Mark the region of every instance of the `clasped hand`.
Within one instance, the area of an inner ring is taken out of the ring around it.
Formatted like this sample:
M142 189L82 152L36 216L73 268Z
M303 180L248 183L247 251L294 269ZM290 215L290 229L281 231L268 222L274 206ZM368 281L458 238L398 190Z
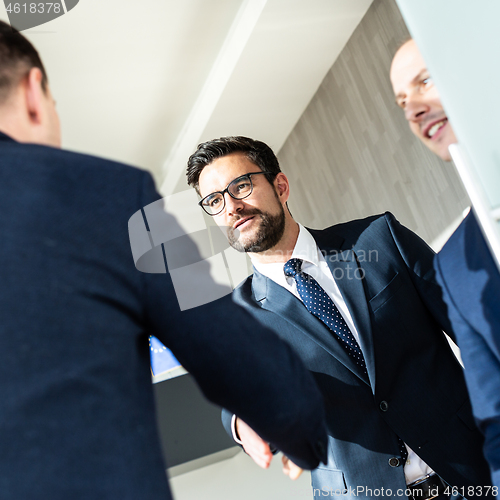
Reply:
M235 427L240 440L246 453L253 459L256 464L265 469L269 468L273 456L268 443L263 440L252 428L239 418L236 418ZM283 454L282 458L283 468L283 473L288 476L291 480L296 480L304 470L295 464L287 457Z

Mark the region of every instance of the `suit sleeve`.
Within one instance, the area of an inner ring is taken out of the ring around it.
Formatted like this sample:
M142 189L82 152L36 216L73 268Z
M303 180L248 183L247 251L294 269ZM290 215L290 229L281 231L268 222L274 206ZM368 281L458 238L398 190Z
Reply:
M313 378L290 348L273 333L263 327L240 307L233 303L230 296L181 312L170 274L162 274L143 274L143 291L145 320L151 334L156 336L170 349L185 368L193 375L205 396L212 401L241 416L264 439L276 446L302 468L311 469L316 467L320 460L326 461L326 431L325 416L322 398Z
M488 330L487 326L483 331L477 331L464 317L460 309L450 302L450 319L455 329L462 354L465 368L465 376L472 404L474 417L479 428L485 436L484 449L484 454L490 466L493 484L500 487L500 395L499 387L500 375L500 359L488 343L486 334ZM439 267L437 267L438 279L445 286Z
M442 290L437 282L434 267L435 252L418 235L399 223L391 213L386 213L385 218L393 239L407 267L415 287L427 308L444 331L456 342L452 326L448 316L447 306L443 298Z
M500 316L499 312L500 294L500 275L473 212L471 212L462 223L436 257L435 266L438 281L444 292L444 297L449 309L449 315L460 347L465 368L465 376L472 404L474 417L478 426L485 436L484 453L491 467L493 484L500 487Z

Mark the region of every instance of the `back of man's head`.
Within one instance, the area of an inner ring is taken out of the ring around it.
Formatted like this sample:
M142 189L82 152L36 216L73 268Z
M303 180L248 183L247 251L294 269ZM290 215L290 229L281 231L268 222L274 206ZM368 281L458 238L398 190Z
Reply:
M6 23L0 20L0 107L5 103L23 78L25 78L32 68L39 68L42 74L42 89L47 92L48 79L42 62L37 51L29 41L16 30Z
M59 120L49 88L47 75L39 54L30 42L21 34L5 22L0 21L0 130L20 142L28 142L59 147L61 142Z

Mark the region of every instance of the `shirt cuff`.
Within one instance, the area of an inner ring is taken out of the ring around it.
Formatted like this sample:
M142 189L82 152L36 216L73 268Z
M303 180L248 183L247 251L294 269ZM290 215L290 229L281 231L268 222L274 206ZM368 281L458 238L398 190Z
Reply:
M235 442L240 445L243 446L243 444L241 440L239 438L236 431L236 427L235 425L237 416L233 414L231 421L231 428L232 436Z

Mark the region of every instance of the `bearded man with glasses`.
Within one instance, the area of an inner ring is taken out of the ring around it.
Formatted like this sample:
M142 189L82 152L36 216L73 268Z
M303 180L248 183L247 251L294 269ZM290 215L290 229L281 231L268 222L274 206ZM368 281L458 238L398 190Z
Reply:
M474 423L462 369L443 334L443 329L452 335L440 289L434 279L432 250L415 234L403 226L389 213L335 225L323 230L306 229L295 221L287 207L291 187L271 149L262 142L243 137L226 137L201 144L188 161L187 179L201 197L200 205L226 233L230 244L250 256L255 272L233 292L233 299L290 344L302 358L315 377L325 401L329 434L328 463L312 472L313 493L318 497L344 495L365 498L376 496L400 497L406 495L421 499L458 497L472 491L492 497L487 465L481 451L483 439ZM273 455L267 443L237 416L223 412L223 422L227 431L261 467L268 467ZM295 477L301 471L284 458L284 471Z
M233 226L226 227L226 233L229 242L233 247L239 251L250 252L262 252L275 246L279 241L285 229L285 214L280 204L277 208L281 208L278 214L272 214L268 212L264 212L256 208L248 208L239 218ZM238 201L248 198L253 192L253 187L252 176L262 174L264 174L268 181L272 182L276 176L275 174L259 171L261 172L251 172L238 177L229 183L227 187L222 191L215 192L208 195L201 200L199 204L208 215L216 216L222 213L225 209L226 203L224 195L227 192L232 199ZM246 245L239 240L240 232L238 229L254 218L255 216L259 216L261 228L258 237L253 239Z

